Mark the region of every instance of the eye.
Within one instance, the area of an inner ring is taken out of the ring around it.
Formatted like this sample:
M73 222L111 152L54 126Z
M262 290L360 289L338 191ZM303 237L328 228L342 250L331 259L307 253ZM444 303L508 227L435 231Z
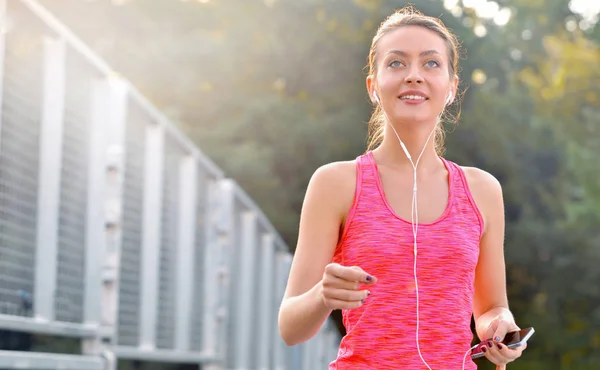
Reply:
M389 68L390 67L397 68L403 65L404 64L400 61L396 60L392 60L392 61L388 63Z
M425 65L429 67L434 68L439 67L439 63L435 60L431 60L427 62L426 63Z

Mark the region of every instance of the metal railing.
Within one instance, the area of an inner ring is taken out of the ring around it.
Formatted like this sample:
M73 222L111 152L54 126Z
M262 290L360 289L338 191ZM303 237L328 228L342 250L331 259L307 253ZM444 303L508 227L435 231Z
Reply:
M0 329L81 339L81 355L9 351L0 351L0 369L115 369L117 359L199 364L204 369L321 369L335 358L340 338L330 321L313 340L298 346L287 348L277 333L277 313L291 263L290 251L266 217L246 193L231 180L139 92L116 73L52 15L33 0L0 0Z

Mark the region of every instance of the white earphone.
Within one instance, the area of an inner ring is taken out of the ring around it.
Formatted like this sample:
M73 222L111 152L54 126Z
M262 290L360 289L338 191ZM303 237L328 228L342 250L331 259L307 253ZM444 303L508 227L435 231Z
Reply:
M427 139L417 159L416 163L413 162L410 153L400 138L396 130L389 120L387 119L396 135L403 150L413 167L413 193L411 209L411 224L413 232L414 260L414 277L416 293L416 313L417 319L416 338L416 344L419 355L422 361L429 370L433 370L431 368L424 359L421 352L419 340L419 328L420 324L419 305L419 292L417 274L417 243L418 221L417 192L417 167L421 157L438 123L437 122ZM380 107L383 113L387 116L378 98L376 91L374 91L373 98ZM462 369L464 369L467 356L478 345L475 345L468 350L463 359L463 365ZM446 107L452 100L453 96L452 91L450 91L445 103Z

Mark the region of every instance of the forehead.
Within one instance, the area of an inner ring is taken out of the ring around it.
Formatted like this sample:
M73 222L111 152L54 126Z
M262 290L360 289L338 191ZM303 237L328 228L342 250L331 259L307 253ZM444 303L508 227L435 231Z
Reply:
M386 55L389 51L394 50L402 51L410 55L419 55L422 51L435 50L447 58L447 48L446 43L442 37L435 32L420 26L403 26L386 34L381 38L377 47L377 53L379 56Z

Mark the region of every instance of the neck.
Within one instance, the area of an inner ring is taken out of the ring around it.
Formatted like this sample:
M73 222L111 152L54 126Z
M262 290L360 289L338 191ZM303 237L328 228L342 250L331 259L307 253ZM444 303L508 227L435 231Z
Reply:
M396 131L410 154L413 163L418 166L418 171L421 172L430 170L441 163L435 149L435 133L431 133L433 126L427 125L427 130L409 130L396 127ZM394 131L388 123L384 130L384 138L381 145L376 149L377 153L382 163L388 166L402 168L407 167L413 169L411 162L407 157Z

